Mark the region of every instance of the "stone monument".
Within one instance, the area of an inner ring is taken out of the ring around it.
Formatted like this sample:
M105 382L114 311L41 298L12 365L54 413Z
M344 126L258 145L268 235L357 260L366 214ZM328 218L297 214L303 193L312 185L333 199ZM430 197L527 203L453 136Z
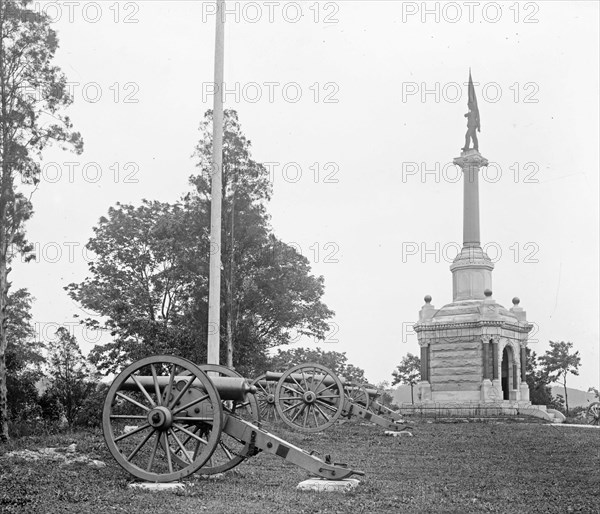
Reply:
M466 144L461 153L453 162L461 168L464 176L463 221L463 247L451 265L453 300L438 310L432 305L430 296L425 296L425 303L419 312L419 321L414 325L421 351L421 382L417 385L421 404L436 404L448 407L469 404L475 409L493 404L516 412L532 407L529 401L529 390L525 379L527 338L532 326L527 320L518 298L512 298L513 307L508 310L493 299L492 288L492 273L494 265L481 246L479 218L479 170L489 163L476 148L469 148L469 138L476 144L475 129L479 127L479 114L472 80L469 73L469 108ZM553 418L547 415L544 408L538 417ZM533 405L533 410L541 410Z

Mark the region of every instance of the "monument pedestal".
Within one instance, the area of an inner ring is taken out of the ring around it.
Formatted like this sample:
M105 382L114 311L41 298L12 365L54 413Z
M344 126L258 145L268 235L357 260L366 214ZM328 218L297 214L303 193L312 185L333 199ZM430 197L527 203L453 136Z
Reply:
M425 304L419 312L419 321L414 327L421 349L421 376L423 381L419 383L420 401L423 405L428 402L448 404L466 403L470 405L488 404L508 401L512 402L529 401L529 393L525 378L525 350L528 334L532 326L526 319L525 311L519 307L519 298L513 298L513 309L506 309L492 298L492 272L495 266L480 244L478 178L480 168L488 165L488 161L476 150L466 150L453 162L461 167L464 177L463 248L451 264L453 301L437 310L431 303L431 296L425 296Z

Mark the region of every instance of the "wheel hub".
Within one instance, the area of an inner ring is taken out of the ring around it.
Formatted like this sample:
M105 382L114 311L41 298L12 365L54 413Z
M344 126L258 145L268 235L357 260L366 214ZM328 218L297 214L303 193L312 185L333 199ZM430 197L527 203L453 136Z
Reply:
M161 406L158 406L149 411L147 416L148 422L154 429L165 431L171 427L173 421L171 411L165 407Z
M308 391L303 394L303 399L305 403L310 404L314 403L316 400L316 394L312 391Z

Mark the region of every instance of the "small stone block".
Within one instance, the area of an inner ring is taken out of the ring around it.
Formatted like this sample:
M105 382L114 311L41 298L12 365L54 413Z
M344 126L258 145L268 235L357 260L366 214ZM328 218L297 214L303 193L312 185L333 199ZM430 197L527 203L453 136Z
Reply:
M311 478L313 479L308 479L298 484L297 489L306 491L327 492L346 492L358 486L360 480L351 478L340 480L329 480L317 478Z
M395 437L404 436L413 437L413 433L406 431L394 431L388 430L383 433L387 436Z
M143 482L136 482L129 484L129 488L141 489L153 492L163 492L174 491L184 489L184 484L180 482L161 483Z

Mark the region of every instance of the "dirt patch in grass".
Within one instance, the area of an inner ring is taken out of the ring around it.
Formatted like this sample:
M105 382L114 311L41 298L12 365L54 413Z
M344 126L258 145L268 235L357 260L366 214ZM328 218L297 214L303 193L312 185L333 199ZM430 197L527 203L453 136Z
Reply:
M574 428L567 430L540 424L482 423L416 423L413 430L414 437L392 438L384 436L381 428L346 422L322 434L304 435L273 426L272 432L305 449L332 455L333 459L366 472L359 487L347 493L317 493L296 491L296 485L307 477L306 472L276 457L262 454L250 459L221 478L209 479L196 475L186 480L186 489L173 493L153 493L127 488L132 478L114 462L105 447L100 433L79 433L47 438L25 438L0 448L0 513L99 513L112 512L147 513L198 512L225 513L322 513L453 512L458 513L503 512L598 512L598 501L600 431ZM33 461L11 452L27 450L34 452L41 448L65 448L74 443L77 447L72 462L43 458ZM90 460L104 461L107 467L97 469L88 465Z

